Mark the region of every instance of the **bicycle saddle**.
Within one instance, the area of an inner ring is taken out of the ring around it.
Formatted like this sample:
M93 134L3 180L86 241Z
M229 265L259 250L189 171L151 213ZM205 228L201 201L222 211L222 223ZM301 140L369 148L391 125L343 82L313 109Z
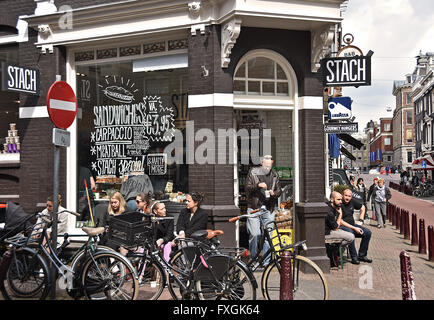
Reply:
M195 239L199 241L202 241L206 239L211 239L216 236L224 234L225 233L221 230L213 230L207 229L209 230L201 230L195 231L192 235L191 233L191 238Z
M99 227L95 228L89 227L83 227L82 230L89 236L95 236L104 233L105 229L104 227Z

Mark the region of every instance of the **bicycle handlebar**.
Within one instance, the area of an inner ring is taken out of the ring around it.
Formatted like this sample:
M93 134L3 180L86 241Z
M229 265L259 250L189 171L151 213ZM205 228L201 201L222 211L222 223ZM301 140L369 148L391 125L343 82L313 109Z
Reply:
M251 211L250 213L234 217L229 219L229 222L235 222L241 219L242 218L250 218L252 214L256 213L260 211L262 211L262 207L261 209L256 209ZM260 214L258 215L256 216L258 216L262 215Z

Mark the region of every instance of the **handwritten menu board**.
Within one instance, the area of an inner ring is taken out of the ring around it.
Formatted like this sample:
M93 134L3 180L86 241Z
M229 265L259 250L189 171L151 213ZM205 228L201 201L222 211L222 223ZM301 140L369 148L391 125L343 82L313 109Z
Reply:
M146 168L155 175L165 174L167 167L167 157L163 154L153 154L148 156L148 161L146 161L147 151L152 148L153 143L170 142L174 136L174 116L173 109L169 106L163 106L161 96L156 95L140 96L138 89L134 89L135 84L128 80L121 78L121 82L114 77L111 82L106 79L105 85L98 85L104 95L108 98L103 105L94 105L92 109L93 115L93 130L90 134L91 169L98 176L113 176L120 177L134 171L145 171ZM113 84L117 81L122 83Z

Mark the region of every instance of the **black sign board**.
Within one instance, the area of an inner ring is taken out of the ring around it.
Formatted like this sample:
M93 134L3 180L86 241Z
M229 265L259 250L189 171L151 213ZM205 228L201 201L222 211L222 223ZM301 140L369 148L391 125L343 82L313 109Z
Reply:
M324 125L324 129L325 133L357 133L358 131L358 123L329 123Z
M39 95L40 91L40 73L38 69L16 66L3 62L2 65L2 90L5 91L21 92L35 95Z
M332 87L336 86L340 87L345 86L367 86L371 85L371 56L355 56L351 57L338 57L322 59L321 62L321 67L323 75L323 85Z

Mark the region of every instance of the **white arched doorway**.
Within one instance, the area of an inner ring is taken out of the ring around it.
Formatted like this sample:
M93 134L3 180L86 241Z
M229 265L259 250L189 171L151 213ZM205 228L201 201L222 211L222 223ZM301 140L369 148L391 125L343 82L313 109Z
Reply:
M234 121L234 127L238 130L245 128L268 129L270 135L269 139L260 136L260 154L268 153L268 149L273 157L275 167L281 177L281 182L287 195L292 197L293 203L298 200L298 169L298 156L296 152L298 148L298 114L297 110L298 98L298 84L296 75L290 63L281 55L274 51L265 49L251 50L241 58L236 66L233 79L234 109L235 114ZM238 162L234 170L234 186L236 202L242 214L246 208L244 185L248 169L254 162L248 165L240 163L240 155L243 151L239 140L234 148ZM266 141L271 142L267 149L265 145ZM265 135L265 130L261 130ZM282 201L286 200L285 196Z

